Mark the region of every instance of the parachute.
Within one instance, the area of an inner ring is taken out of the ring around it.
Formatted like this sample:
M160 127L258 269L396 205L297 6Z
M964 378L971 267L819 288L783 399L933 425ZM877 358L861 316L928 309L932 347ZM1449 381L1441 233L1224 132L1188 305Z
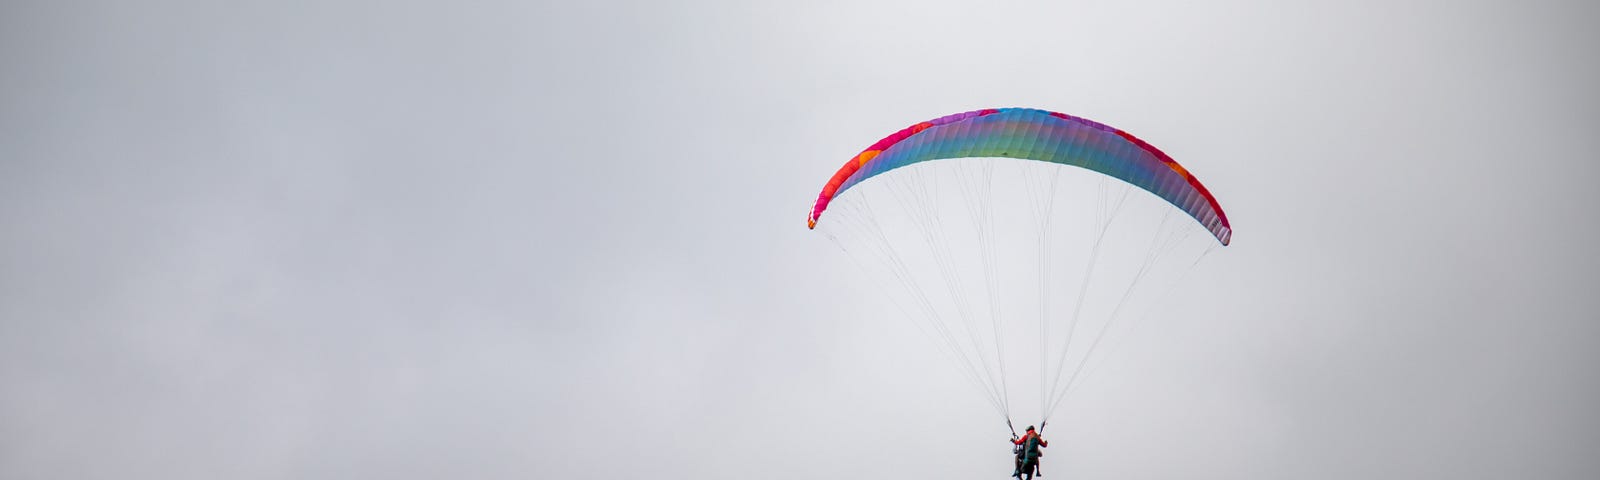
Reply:
M1232 227L1218 201L1194 175L1162 151L1127 132L1081 117L1030 108L1004 108L969 111L914 124L879 140L847 161L825 184L807 218L808 229L820 229L865 270L894 305L926 334L1011 425L1012 417L1005 339L1017 330L1005 320L1036 312L1037 340L1041 427L1087 375L1094 354L1145 284L1168 264L1176 265L1180 279L1217 246L1231 243ZM1182 253L1191 233L1209 232L1205 246L1188 261ZM1002 161L1018 164L1017 178L997 180L995 166ZM943 206L961 203L972 224L952 221ZM1061 285L1061 270L1081 272L1075 295ZM1025 197L1028 208L1005 208L1006 196ZM1127 252L1126 268L1114 269L1111 251ZM1066 333L1059 343L1050 334L1063 326ZM821 220L831 204L836 207L827 223ZM1150 196L1129 196L1134 189L1146 191ZM1191 220L1173 222L1174 211ZM873 201L887 195L897 202ZM1004 222L1018 217L1016 229ZM1107 236L1114 231L1127 238Z
M826 184L808 218L808 227L814 229L820 216L834 197L860 182L891 170L930 160L969 157L1002 157L1032 160L1076 166L1105 174L1151 192L1183 210L1211 232L1225 246L1231 241L1231 227L1219 204L1198 179L1160 150L1126 132L1086 119L1049 111L1023 108L978 110L950 115L910 126L880 140L845 163Z

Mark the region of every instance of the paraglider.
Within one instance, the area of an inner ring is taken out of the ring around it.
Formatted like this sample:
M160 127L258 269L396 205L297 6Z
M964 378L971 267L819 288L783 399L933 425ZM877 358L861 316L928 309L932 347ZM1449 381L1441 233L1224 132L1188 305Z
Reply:
M918 123L892 133L853 156L828 179L807 216L808 229L819 228L865 270L877 270L882 292L955 363L958 372L979 389L1012 428L1011 395L1004 339L1009 335L1002 318L1035 309L1039 363L1040 429L1030 427L1020 438L1012 429L1017 476L1037 474L1043 428L1070 393L1079 387L1094 354L1140 288L1195 231L1207 232L1210 239L1191 261L1178 260L1179 278L1215 247L1230 245L1234 230L1216 198L1189 170L1152 145L1120 129L1072 115L1027 108L999 108L953 114ZM995 164L1001 160L1018 163L1019 181L995 181ZM1069 201L1058 200L1067 171L1088 173L1067 195L1079 195ZM1111 269L1108 251L1120 248L1133 253L1126 269ZM1058 269L1082 272L1076 290L1058 287ZM1080 210L1085 222L1063 222L1058 202ZM972 224L953 221L944 209L961 204ZM1024 209L998 207L1005 195L1026 197ZM1004 221L1028 217L1030 226L1005 230ZM1135 202L1148 207L1149 215L1127 213ZM1050 330L1065 326L1059 350ZM1132 215L1150 222L1116 222L1117 218ZM1085 254L1076 262L1063 261L1074 250ZM1137 189L1149 193L1153 202L1129 194ZM1119 226L1129 239L1107 236ZM1099 319L1096 325L1080 326L1091 316ZM1174 211L1191 220L1172 222ZM877 184L871 194L861 191L869 183ZM1006 268L1008 259L1026 268ZM1159 212L1160 226L1148 226ZM1037 275L1016 274L1031 267ZM1098 180L1097 190L1083 186ZM1036 289L1015 288L1031 282ZM888 196L896 202L873 201ZM1020 256L1031 249L1036 257ZM1032 232L1007 236L1010 231Z
M1016 468L1012 476L1031 480L1034 476L1039 475L1039 462L1042 455L1039 449L1048 447L1048 441L1042 438L1041 434L1033 426L1029 426L1022 437L1013 437L1011 441L1015 447L1016 463Z

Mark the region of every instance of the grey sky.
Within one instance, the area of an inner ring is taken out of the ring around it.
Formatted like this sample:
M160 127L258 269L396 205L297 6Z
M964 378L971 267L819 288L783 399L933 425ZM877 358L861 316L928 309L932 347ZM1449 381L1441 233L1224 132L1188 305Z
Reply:
M1191 167L1221 199L1236 227L1235 244L1210 256L1168 306L1128 340L1051 446L1052 478L1595 478L1600 472L1600 256L1590 244L1600 231L1599 150L1600 14L1585 2L856 2L416 3L394 2L7 2L0 10L0 478L743 478L754 472L769 478L1004 478L1008 458L989 408L877 301L839 278L849 261L803 224L803 214L834 167L879 136L921 119L980 107L1031 106L1079 114L1135 132Z

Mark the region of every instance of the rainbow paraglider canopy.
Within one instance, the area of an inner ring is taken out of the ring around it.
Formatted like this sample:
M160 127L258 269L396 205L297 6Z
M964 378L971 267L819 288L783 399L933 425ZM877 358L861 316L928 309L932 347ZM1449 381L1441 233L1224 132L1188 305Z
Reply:
M808 227L814 228L831 201L854 185L880 174L905 166L930 160L977 157L999 157L1032 160L1080 167L1101 173L1151 192L1185 212L1209 231L1225 246L1231 242L1231 228L1225 214L1216 200L1193 174L1160 150L1126 132L1091 120L1060 113L1028 108L1002 108L978 110L950 115L912 125L876 142L846 162L825 185L808 217Z

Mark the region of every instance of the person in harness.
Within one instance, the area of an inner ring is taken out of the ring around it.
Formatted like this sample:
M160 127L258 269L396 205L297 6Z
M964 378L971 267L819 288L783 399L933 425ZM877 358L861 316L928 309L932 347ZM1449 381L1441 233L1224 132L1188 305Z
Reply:
M1030 478L1043 475L1039 471L1039 459L1042 455L1039 449L1048 446L1048 441L1041 438L1035 427L1029 426L1021 438L1012 437L1011 441L1014 446L1013 450L1016 455L1016 468L1012 476L1020 478L1025 474Z

